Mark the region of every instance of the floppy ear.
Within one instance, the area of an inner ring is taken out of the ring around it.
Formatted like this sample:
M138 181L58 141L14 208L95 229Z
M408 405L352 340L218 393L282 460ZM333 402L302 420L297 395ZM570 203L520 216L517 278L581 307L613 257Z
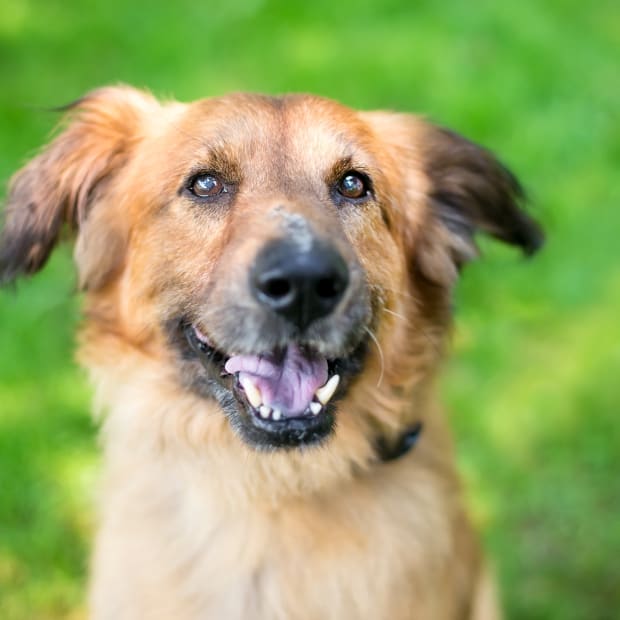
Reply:
M541 229L525 212L522 207L525 197L522 187L514 175L496 159L492 153L449 130L428 124L422 135L423 166L430 182L429 195L431 208L440 221L456 239L453 248L453 258L459 266L477 253L474 238L476 232L481 231L511 245L519 247L526 255L531 255L539 249L544 241Z
M451 284L464 264L479 255L475 240L476 233L482 232L521 249L526 255L530 255L540 248L544 239L540 226L523 210L524 192L516 177L496 159L492 153L457 134L413 116L387 113L372 113L365 115L371 122L378 136L388 144L392 156L396 155L396 166L406 180L402 191L405 203L402 207L405 223L405 241L417 269L428 279L440 284Z
M66 128L44 150L13 177L10 183L4 218L4 228L0 237L0 284L9 283L21 275L31 275L43 267L65 226L74 232L81 229L90 218L101 220L106 218L95 209L105 193L105 188L127 161L134 145L140 138L141 110L155 102L150 96L128 87L110 87L94 91L67 107ZM122 261L124 242L121 231L118 226L99 226L98 239L90 238L88 253L84 251L85 240L79 239L77 253L88 256L86 268L80 276L82 286L95 288L103 283Z
M435 222L429 233L421 238L417 256L420 268L426 277L441 284L450 283L464 264L479 255L475 240L476 233L482 232L521 249L525 255L532 255L542 246L544 239L540 226L523 210L525 196L521 185L515 176L488 150L447 129L424 123L418 137L423 169L428 180L428 207Z

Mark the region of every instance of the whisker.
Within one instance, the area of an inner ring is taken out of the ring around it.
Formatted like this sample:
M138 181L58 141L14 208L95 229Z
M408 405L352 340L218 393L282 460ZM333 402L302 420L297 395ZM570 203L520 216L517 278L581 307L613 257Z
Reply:
M409 324L410 322L408 318L403 315L396 312L384 306L383 311L396 317L402 320L406 323Z
M382 310L387 313L395 316L405 322L408 327L413 328L423 336L431 346L435 352L440 353L442 352L442 348L436 341L428 330L423 328L422 326L415 326L410 319L405 316L394 311L384 306L383 305Z
M417 302L416 298L410 291L404 290L401 288L395 288L391 287L381 284L372 288L376 289L379 293L386 292L390 292L398 296L405 298L411 299Z
M372 331L368 327L364 327L365 330L376 345L379 354L381 367L380 375L377 384L377 388L379 388L382 382L384 376L384 372L385 364L384 355L382 349L378 340Z

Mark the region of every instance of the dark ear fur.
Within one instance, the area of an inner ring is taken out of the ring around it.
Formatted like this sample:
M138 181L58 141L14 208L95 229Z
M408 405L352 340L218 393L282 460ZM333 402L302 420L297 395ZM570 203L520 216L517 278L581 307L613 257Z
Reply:
M521 207L525 197L522 187L514 175L497 160L489 151L446 129L429 126L426 142L422 145L425 155L424 159L425 171L431 183L429 194L432 209L451 234L460 238L455 245L454 259L459 266L476 253L474 235L478 230L489 234L504 242L518 247L527 255L531 255L543 245L543 235L541 229L525 212Z
M9 283L21 275L32 275L44 266L65 225L73 231L78 230L100 198L103 184L111 179L127 160L133 144L139 135L140 110L150 98L136 90L126 87L112 87L94 91L68 107L67 126L43 151L14 176L10 183L4 218L4 227L0 237L0 284ZM122 254L122 244L116 239L116 252L100 252L97 280L101 283L107 274L114 270Z
M517 179L487 150L450 131L429 123L415 116L381 112L361 113L379 139L389 148L383 157L393 162L386 170L399 170L399 177L391 180L395 188L400 184L405 246L410 255L412 268L426 279L448 287L456 278L461 267L478 254L474 236L479 232L487 233L506 243L519 247L526 255L531 255L542 246L544 238L539 225L523 211L524 193Z
M443 285L451 285L463 265L479 255L475 240L476 233L483 232L511 245L518 247L529 257L543 245L544 237L539 225L521 208L525 199L523 189L514 175L496 159L492 153L449 130L423 123L418 137L420 158L425 176L430 185L427 189L429 216L413 247L416 267L427 280Z

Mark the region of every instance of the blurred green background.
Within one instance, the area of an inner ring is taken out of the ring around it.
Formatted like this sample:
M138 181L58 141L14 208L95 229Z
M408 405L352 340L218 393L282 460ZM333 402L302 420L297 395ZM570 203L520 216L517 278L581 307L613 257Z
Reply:
M303 3L282 0L134 3L117 0L2 0L0 7L0 178L4 186L12 173L47 140L58 118L43 109L70 101L92 87L122 81L185 100L237 90L316 92L360 108L386 108L421 112L496 150L523 180L548 234L547 248L531 262L492 242L483 243L485 258L467 270L458 288L454 354L444 374L443 390L453 423L469 504L496 565L510 619L616 619L620 605L620 323L620 6L617 1L505 0L501 2L325 0ZM92 531L98 460L94 426L89 417L90 394L84 375L72 362L73 334L79 314L69 248L64 247L39 277L19 285L19 295L0 292L0 617L5 620L78 618L84 616L84 586Z

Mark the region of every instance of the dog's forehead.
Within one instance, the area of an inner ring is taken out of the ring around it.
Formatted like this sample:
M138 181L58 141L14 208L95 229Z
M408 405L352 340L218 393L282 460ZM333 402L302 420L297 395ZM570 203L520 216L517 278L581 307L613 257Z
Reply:
M282 171L287 168L293 170L301 164L321 168L343 158L367 155L371 141L368 128L355 111L329 99L308 95L289 95L278 97L244 94L235 94L223 97L203 100L188 106L182 119L179 134L184 138L189 151L216 153L242 165L247 164L254 172L261 163L271 166L277 166Z

